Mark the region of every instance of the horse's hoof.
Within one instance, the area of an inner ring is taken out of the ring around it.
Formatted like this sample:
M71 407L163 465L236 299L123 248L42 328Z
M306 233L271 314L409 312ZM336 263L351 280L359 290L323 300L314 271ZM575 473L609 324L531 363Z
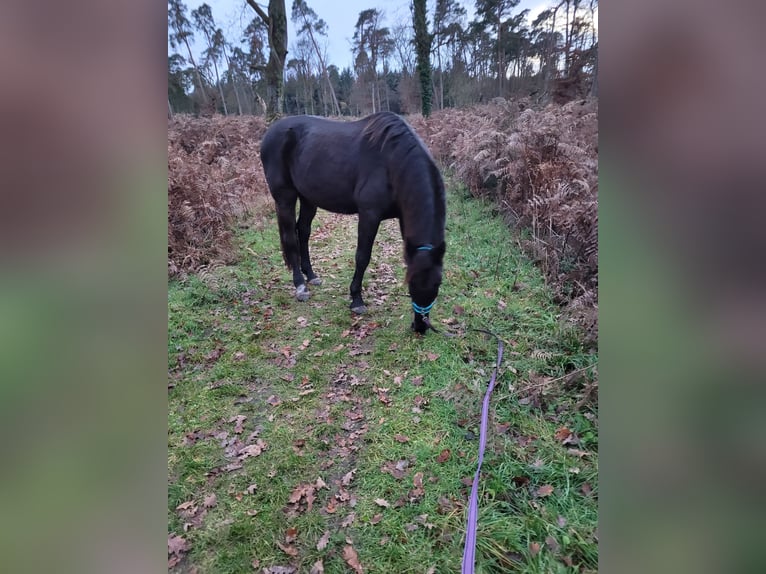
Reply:
M296 299L299 301L307 301L310 297L310 293L308 289L307 289L305 285L301 285L296 288Z
M351 310L356 314L360 315L366 313L367 309L365 305L359 305L361 306L352 307Z
M309 284L313 285L318 286L322 284L322 279L319 277L315 277L308 281Z

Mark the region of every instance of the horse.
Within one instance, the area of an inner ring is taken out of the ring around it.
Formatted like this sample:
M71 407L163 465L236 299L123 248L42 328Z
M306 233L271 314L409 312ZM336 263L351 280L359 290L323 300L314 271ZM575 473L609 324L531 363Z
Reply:
M411 328L420 335L432 328L429 317L442 281L443 260L446 249L445 236L446 201L443 179L429 151L412 129L401 117L391 112L378 112L356 121L331 120L315 116L289 116L276 121L268 128L261 141L260 156L268 186L275 203L282 254L286 265L292 271L296 299L307 301L311 294L305 283L320 285L321 281L312 268L308 245L312 221L318 208L341 214L358 214L358 224L354 274L350 285L351 309L355 314L366 313L366 306L362 297L362 281L381 221L394 218L398 219L403 243L403 256L407 266L406 279L414 315ZM296 222L296 203L300 199L300 212Z

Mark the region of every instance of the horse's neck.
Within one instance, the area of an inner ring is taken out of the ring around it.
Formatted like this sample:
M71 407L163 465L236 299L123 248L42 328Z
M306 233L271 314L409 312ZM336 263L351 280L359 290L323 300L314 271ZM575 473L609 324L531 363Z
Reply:
M432 205L430 210L423 208L406 210L402 215L404 226L404 238L412 244L416 246L418 245L431 244L437 239L434 234L436 214L434 212Z

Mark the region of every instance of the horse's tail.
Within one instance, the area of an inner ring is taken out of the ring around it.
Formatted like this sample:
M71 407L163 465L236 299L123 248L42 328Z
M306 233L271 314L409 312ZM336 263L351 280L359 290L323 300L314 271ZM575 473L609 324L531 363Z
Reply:
M298 247L297 243L294 206L290 210L275 198L277 202L277 215L281 249L284 261L287 267L292 270L294 262L298 256ZM284 133L282 145L279 151L281 169L280 180L280 189L294 189L289 171L290 157L297 143L297 136L292 128L288 128Z

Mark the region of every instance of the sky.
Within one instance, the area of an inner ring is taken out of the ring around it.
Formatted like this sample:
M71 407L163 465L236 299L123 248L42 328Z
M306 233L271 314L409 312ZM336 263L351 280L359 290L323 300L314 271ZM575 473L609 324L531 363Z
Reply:
M410 20L410 0L307 0L307 4L328 24L327 50L328 54L328 64L334 64L341 69L352 66L351 42L354 32L354 28L360 12L366 9L375 8L384 13L384 26L390 26L399 21ZM206 0L210 6L217 25L223 29L225 36L229 42L238 45L238 34L256 14L245 0ZM522 0L513 12L517 13L524 9L530 9L531 20L553 2L544 0ZM285 0L288 16L288 52L296 36L295 25L289 20L293 0ZM189 13L206 1L200 0L185 0L188 10L187 17L192 18ZM460 2L468 11L468 19L472 19L474 2L464 0ZM196 39L195 57L204 50L201 37ZM259 4L266 6L269 0L260 0ZM429 2L429 21L431 15Z

